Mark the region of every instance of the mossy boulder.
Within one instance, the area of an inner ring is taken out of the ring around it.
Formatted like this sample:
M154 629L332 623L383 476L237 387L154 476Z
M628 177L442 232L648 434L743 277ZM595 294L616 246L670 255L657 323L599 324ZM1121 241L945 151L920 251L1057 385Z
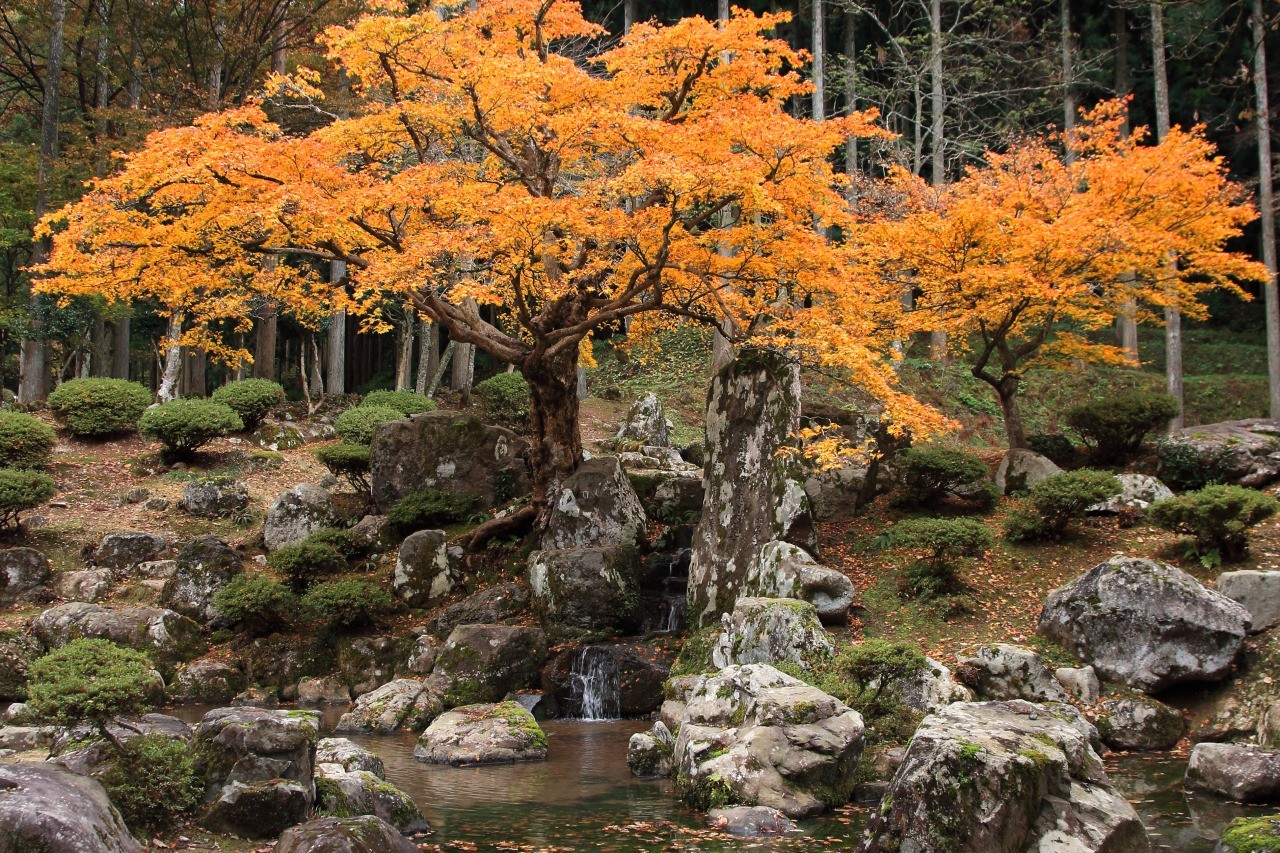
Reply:
M712 664L720 668L737 664L789 664L805 669L832 659L834 647L819 619L817 610L812 604L797 599L748 597L738 599L731 614L724 616L723 627L712 653Z
M499 701L510 692L537 686L541 667L548 655L547 637L541 629L506 625L460 625L450 634L436 660L435 673L449 679L450 685L445 694L445 705L452 706Z
M1181 738L1185 728L1185 720L1179 711L1154 699L1143 696L1108 699L1097 706L1097 727L1104 743L1112 749L1124 751L1159 751L1172 749Z
M1238 817L1227 825L1213 853L1280 853L1280 816L1253 817Z
M459 765L491 764L546 759L547 739L532 714L515 701L460 706L440 716L424 731L414 751L415 759L429 763Z

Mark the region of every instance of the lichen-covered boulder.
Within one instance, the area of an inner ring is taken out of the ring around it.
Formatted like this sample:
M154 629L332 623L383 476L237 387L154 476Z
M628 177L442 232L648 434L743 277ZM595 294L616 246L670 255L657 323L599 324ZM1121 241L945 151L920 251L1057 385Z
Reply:
M637 732L629 738L627 753L627 763L631 774L640 777L670 777L675 770L674 755L675 739L668 727L659 719L648 732Z
M18 602L47 601L49 593L48 587L52 574L48 561L42 553L32 548L19 547L0 550L0 606L10 606Z
M1013 448L1005 454L998 466L995 475L995 484L1000 494L1011 495L1025 491L1042 481L1062 472L1061 468L1047 458L1033 451L1021 448Z
M647 521L636 492L616 456L602 456L586 460L568 477L563 480L547 518L541 541L542 549L619 548L634 548L643 537Z
M247 485L243 482L229 477L206 477L190 481L184 488L181 498L181 505L190 514L205 518L217 518L226 517L243 510L248 506L250 498Z
M487 587L437 611L427 624L427 629L433 636L443 639L448 637L453 630L462 625L479 624L493 624L503 622L524 612L532 604L528 585L521 582L510 582Z
M426 632L416 637L403 666L404 674L421 677L428 675L433 671L435 663L441 644L435 637Z
M666 416L661 402L655 393L649 393L634 402L630 407L614 438L615 443L620 444L665 448L670 447L670 431L674 428Z
M1054 670L1054 677L1068 693L1081 702L1091 705L1097 702L1101 694L1101 685L1093 666L1086 665L1082 667L1059 667Z
M723 614L722 628L712 652L712 664L719 669L736 664L792 664L805 669L830 659L834 653L834 647L820 621L813 605L797 599L748 597L738 599L731 614Z
M1220 680L1227 675L1249 627L1249 612L1237 602L1205 588L1194 578L1175 567L1148 559L1117 557L1097 565L1073 582L1052 592L1044 605L1037 631L1090 663L1105 680L1118 682L1153 693L1181 683Z
M117 756L114 746L102 737L95 726L82 725L69 729L61 729L50 749L50 760L78 773L97 777L115 762ZM117 742L124 744L143 736L156 737L185 742L192 740L193 731L189 725L176 717L158 713L149 713L137 718L117 719L107 725L107 730Z
M1067 850L1094 853L1143 853L1150 849L1145 830L1132 806L1111 786L1100 759L1090 743L1089 727L1070 706L1051 709L1019 700L1003 702L955 703L922 721L879 809L873 809L860 850L866 853L946 850L955 853Z
M371 447L371 472L372 494L380 510L384 511L396 500L412 492L428 488L476 496L484 508L492 508L529 492L531 482L525 441L513 432L500 426L485 424L476 417L454 411L436 411L380 424L375 430Z
M1112 749L1124 751L1158 751L1172 749L1181 738L1185 725L1182 714L1176 709L1148 697L1127 697L1107 700L1097 706L1097 728L1104 743Z
M436 659L435 673L448 679L450 684L445 696L446 705L474 704L500 701L507 693L537 686L539 678L539 671L548 655L547 638L541 629L506 625L460 625L450 634Z
M379 778L385 778L385 766L383 760L369 750L345 738L331 738L322 738L318 743L315 759L317 767L325 765L335 765L348 772L365 771Z
M141 853L142 847L130 834L119 813L108 799L101 785L91 778L48 764L41 765L0 763L0 852L13 853Z
M246 682L264 690L271 700L280 699L290 701L296 698L296 686L303 679L331 672L334 664L334 652L323 636L313 634L274 634L267 637L257 638L251 643L240 649L238 665L245 675Z
M334 506L332 494L325 489L310 483L303 483L289 489L277 497L270 506L264 523L263 538L267 551L273 551L285 546L299 544L311 534L320 530L337 526L340 520Z
M1280 624L1280 571L1239 570L1221 573L1213 585L1216 591L1241 604L1250 614L1250 630L1256 632L1263 631Z
M1265 817L1238 817L1231 821L1225 828L1213 853L1280 853L1280 816L1267 816Z
M222 627L226 622L213 603L214 596L243 571L241 559L229 545L214 536L203 536L193 540L181 549L176 560L176 568L172 576L167 579L158 599L162 605L209 627Z
M1127 512L1142 514L1152 503L1174 497L1174 493L1156 477L1137 473L1123 473L1115 475L1121 486L1121 492L1104 502L1087 507L1086 512L1108 514Z
M689 805L702 810L736 804L769 806L793 818L808 817L848 803L855 784L855 773L864 745L862 717L835 698L764 663L729 667L700 679L691 691L674 749L676 787Z
M443 530L422 530L412 534L402 543L397 556L392 591L410 607L423 607L448 595L462 579L462 571L450 554L446 535Z
M609 547L584 547L571 549L541 550L531 553L528 560L529 585L544 625L553 630L609 631L633 618L638 602L634 578L634 550Z
M372 634L350 637L338 647L336 678L357 697L382 686L398 675L404 674L404 662L413 642L410 636L402 634Z
M1280 421L1265 419L1246 419L1194 426L1174 431L1160 449L1161 457L1170 452L1183 452L1187 449L1199 456L1202 462L1227 482L1258 489L1280 478Z
M393 826L372 814L353 817L321 817L287 829L280 837L274 848L274 853L417 853L418 848Z
M169 543L166 538L157 534L141 532L119 532L105 535L94 552L92 564L108 569L127 571L132 569L141 563L157 560L167 551Z
M1280 750L1268 749L1253 745L1214 743L1198 743L1192 750L1184 781L1187 788L1208 791L1217 795L1241 802L1280 802Z
M30 661L38 656L40 650L32 639L25 635L17 633L9 635L0 633L0 702L10 701L15 702L25 701L27 694L28 669Z
M428 763L458 765L492 764L546 759L547 739L532 714L516 702L505 701L494 704L478 704L459 707L440 716L423 732L414 751L415 758Z
M175 702L187 704L228 705L246 686L244 675L240 670L230 664L216 660L203 659L190 662L179 670L170 688L171 697Z
M925 664L916 672L893 682L890 687L905 706L923 713L933 713L954 702L969 702L974 700L974 693L970 688L956 681L950 669L932 658L925 658Z
M346 770L335 764L318 763L317 768L316 784L317 810L338 817L351 817L363 815L374 815L402 831L424 831L429 827L420 810L408 794L371 772L362 770Z
M394 527L386 515L364 515L355 525L350 528L351 535L366 543L372 551L379 553L389 550L395 546L399 540Z
M822 622L828 625L838 625L846 622L855 597L854 583L842 573L818 564L804 549L787 542L773 541L763 547L755 571L749 575L742 594L779 598L798 598L814 605Z
M296 701L302 705L346 705L351 702L350 689L337 678L330 676L303 679L298 682Z
M801 407L798 364L779 352L746 348L714 377L710 391L706 429L705 493L702 511L695 531L689 577L689 623L696 628L716 623L722 613L730 612L739 596L767 594L761 588L749 586L749 578L758 574L763 547L774 541L808 542L812 522L804 489L786 459L779 454L798 432Z
M958 663L971 678L968 682L980 697L986 699L1023 699L1034 702L1070 702L1070 696L1045 665L1039 654L1028 648L1006 644L980 646L973 656L959 658Z
M340 718L335 731L342 733L388 734L399 731L419 732L444 710L442 695L447 682L437 678L423 680L411 679L397 679L359 697L354 707Z
M59 572L53 577L53 591L61 598L68 601L95 602L105 597L110 591L113 579L111 569L91 569Z
M148 653L166 680L170 679L176 666L206 653L207 647L195 622L171 610L152 607L133 606L111 609L96 604L75 602L48 609L32 620L29 629L44 649L50 650L59 648L77 638L104 639Z

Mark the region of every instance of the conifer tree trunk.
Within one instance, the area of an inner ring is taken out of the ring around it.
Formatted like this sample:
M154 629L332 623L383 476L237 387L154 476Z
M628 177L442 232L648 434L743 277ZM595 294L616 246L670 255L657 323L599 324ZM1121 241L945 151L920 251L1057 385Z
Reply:
M1152 2L1150 6L1151 17L1154 87L1155 91L1157 142L1167 138L1171 125L1163 16L1163 8L1160 2ZM1184 381L1183 377L1181 315L1176 304L1164 308L1165 325L1166 379L1168 393L1176 399L1179 405L1179 412L1170 422L1169 431L1181 429L1185 423L1182 408L1184 397ZM1169 264L1177 264L1176 258L1169 258Z
M931 98L931 173L933 186L941 186L946 183L945 162L945 101L943 83L943 56L941 10L941 0L930 0L930 23L931 33L930 56ZM947 333L943 330L934 330L930 336L931 359L941 364L946 364L948 359L948 348Z
M411 314L405 320L398 343L397 363L395 379L395 390L400 391L409 390L411 386L412 364L415 337L414 330L416 323Z
M823 0L812 0L812 80L814 88L812 95L812 117L814 121L823 122L825 118L825 20Z
M1061 12L1061 46L1063 97L1063 130L1066 140L1070 140L1074 134L1076 115L1076 106L1074 88L1074 71L1073 38L1071 28L1071 9L1070 0L1060 0ZM1066 161L1069 163L1075 160L1075 151L1071 145L1066 145Z
M130 354L131 320L130 316L124 316L114 322L112 365L111 375L116 378L129 380L130 366Z
M1129 69L1129 58L1128 15L1125 7L1117 5L1112 9L1112 23L1115 53L1114 64L1114 89L1117 98L1126 98L1133 92ZM1139 364L1138 331L1136 316L1136 306L1133 301L1127 301L1116 319L1118 340L1128 362L1135 366ZM1126 106L1121 132L1123 137L1129 137L1129 112ZM1133 281L1134 276L1128 273L1127 280Z
M1271 133L1266 48L1266 32L1262 0L1253 0L1250 20L1254 44L1254 76L1256 103L1255 116L1259 162L1259 203L1263 261L1269 273L1264 292L1268 353L1269 393L1269 414L1272 419L1280 418L1280 295L1277 291L1277 252L1274 191L1272 168Z
M338 311L332 316L327 341L327 374L326 389L330 395L340 395L345 393L346 318L346 311ZM337 284L346 277L346 263L341 261L333 261L330 267L330 283Z

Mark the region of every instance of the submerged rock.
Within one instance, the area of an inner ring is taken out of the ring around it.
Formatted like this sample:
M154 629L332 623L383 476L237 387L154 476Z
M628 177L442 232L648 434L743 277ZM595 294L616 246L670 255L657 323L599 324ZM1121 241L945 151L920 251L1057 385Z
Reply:
M141 847L130 834L119 813L108 799L101 785L91 778L49 765L17 764L0 764L0 850L22 853L29 850L44 853L140 853Z
M1053 711L1021 700L954 704L923 720L879 809L873 810L860 851L867 853L946 850L950 853L1066 850L1096 853L1143 853L1151 848L1144 828L1132 806L1110 784L1101 761L1091 745L1087 723L1068 707Z
M1224 679L1242 645L1249 623L1249 614L1239 603L1203 587L1196 579L1173 566L1142 558L1117 557L1097 565L1073 582L1052 592L1042 610L1037 632L1062 645L1095 667L1101 677L1152 693L1183 683Z
M274 848L274 853L417 853L418 849L393 826L372 814L355 817L321 817L288 829L283 833Z
M795 830L795 824L783 813L775 809L758 806L737 806L729 808L720 808L709 810L708 817L711 827L737 837L751 838L783 834Z
M414 751L415 759L429 763L459 765L491 764L546 759L547 739L532 714L516 702L505 701L500 703L470 705L456 708L438 717L423 733Z

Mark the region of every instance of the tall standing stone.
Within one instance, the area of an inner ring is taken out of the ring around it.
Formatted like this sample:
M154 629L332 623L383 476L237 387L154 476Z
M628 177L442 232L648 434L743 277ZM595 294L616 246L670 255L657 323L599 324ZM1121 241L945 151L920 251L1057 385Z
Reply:
M710 388L706 428L705 491L701 517L695 532L689 578L689 619L694 628L716 623L723 612L731 612L738 597L757 593L763 548L773 542L786 539L809 517L803 485L788 474L789 463L778 454L799 429L801 394L798 365L782 354L771 350L745 349L716 375Z

